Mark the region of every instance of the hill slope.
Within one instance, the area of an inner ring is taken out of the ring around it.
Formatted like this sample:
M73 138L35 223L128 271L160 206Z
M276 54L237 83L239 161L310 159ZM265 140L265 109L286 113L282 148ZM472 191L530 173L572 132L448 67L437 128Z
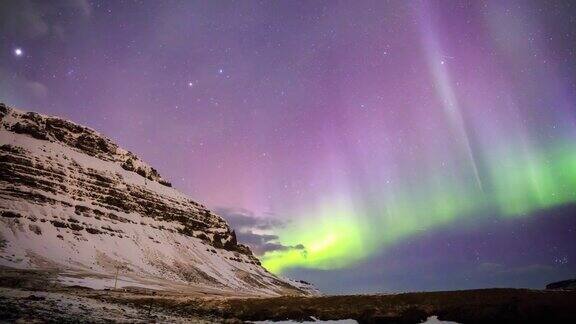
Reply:
M177 191L152 168L134 155L93 130L62 119L18 110L0 104L0 265L17 268L49 268L61 271L60 279L63 283L84 285L100 288L113 286L112 279L118 273L120 286L128 286L195 291L209 294L254 295L304 294L314 291L308 286L275 276L263 269L248 247L237 243L235 233L221 217Z

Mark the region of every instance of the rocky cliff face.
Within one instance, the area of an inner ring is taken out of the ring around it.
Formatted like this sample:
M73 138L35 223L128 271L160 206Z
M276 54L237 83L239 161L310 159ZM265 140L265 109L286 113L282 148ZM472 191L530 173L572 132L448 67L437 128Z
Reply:
M222 218L177 191L154 169L129 152L93 130L62 119L18 110L0 104L0 244L0 265L23 268L52 268L75 274L75 279L63 279L75 284L97 285L97 279L119 272L122 280L141 286L152 282L156 285L168 282L176 282L192 287L233 294L259 294L264 295L309 293L311 288L296 282L279 278L263 269L248 247L237 243L235 233Z

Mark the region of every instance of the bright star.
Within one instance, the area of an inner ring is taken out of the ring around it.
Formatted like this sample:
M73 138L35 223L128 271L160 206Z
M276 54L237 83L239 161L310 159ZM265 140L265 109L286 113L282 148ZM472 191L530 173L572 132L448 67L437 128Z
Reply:
M18 57L22 56L23 54L23 52L21 48L15 48L14 51L14 55Z

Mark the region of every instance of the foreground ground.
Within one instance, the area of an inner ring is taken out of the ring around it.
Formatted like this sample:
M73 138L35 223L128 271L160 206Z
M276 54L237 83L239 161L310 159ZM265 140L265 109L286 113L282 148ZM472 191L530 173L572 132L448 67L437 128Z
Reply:
M237 323L262 320L309 320L313 317L324 320L354 319L361 323L420 323L430 316L436 315L441 319L462 323L533 322L576 323L576 292L515 289L492 289L445 292L411 293L390 295L367 295L312 297L248 298L236 298L228 296L209 296L197 294L155 291L147 289L124 287L121 291L92 289L76 286L63 285L54 280L57 274L49 271L27 271L7 269L0 269L0 322L140 322Z

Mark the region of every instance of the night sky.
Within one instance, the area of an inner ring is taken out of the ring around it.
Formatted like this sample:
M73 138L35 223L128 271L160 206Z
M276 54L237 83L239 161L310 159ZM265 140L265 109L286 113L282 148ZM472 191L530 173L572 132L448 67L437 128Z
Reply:
M270 271L309 281L328 293L346 293L477 288L482 287L540 287L552 281L576 277L576 3L572 1L88 1L76 0L47 1L0 1L0 99L9 105L69 119L96 129L149 162L178 189L222 214L238 231L240 241L249 243Z

